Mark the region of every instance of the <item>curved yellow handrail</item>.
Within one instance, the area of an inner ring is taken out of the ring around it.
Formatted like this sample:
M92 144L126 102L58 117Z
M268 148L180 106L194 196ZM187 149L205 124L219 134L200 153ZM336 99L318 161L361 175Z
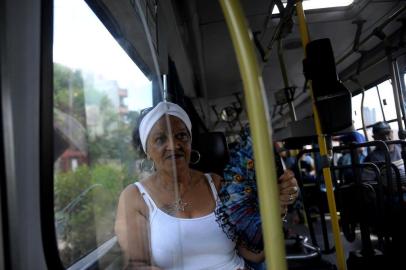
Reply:
M257 61L252 39L252 35L248 28L244 14L238 0L219 0L229 29L234 46L244 87L244 91L248 115L253 142L254 155L260 206L260 211L262 219L262 226L264 237L265 253L267 260L267 269L280 270L286 270L285 248L282 230L282 224L280 216L279 191L277 184L277 178L275 168L275 162L272 145L270 124L262 78Z
M337 261L338 270L346 270L344 251L341 239L337 213L335 200L334 195L331 172L329 167L323 167L323 173L324 179L326 186L326 190L329 209L334 237ZM309 85L312 101L312 108L314 116L314 119L316 130L318 137L318 141L321 157L327 157L327 149L325 137L322 132L319 115L317 108L315 105L313 93L311 83ZM302 41L303 48L305 49L310 40L307 25L303 8L301 0L296 3L296 8L298 19L300 33Z

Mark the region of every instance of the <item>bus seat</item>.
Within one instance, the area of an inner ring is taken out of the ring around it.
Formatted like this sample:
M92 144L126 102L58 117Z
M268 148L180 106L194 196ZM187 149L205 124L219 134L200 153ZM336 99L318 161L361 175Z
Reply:
M370 227L377 227L377 210L378 208L376 198L376 193L374 187L368 183L363 183L359 184L351 183L339 187L336 192L341 214L341 226L342 226L344 235L349 242L353 242L355 239L355 230L358 223L362 222Z
M200 153L200 160L195 164L191 164L192 168L200 171L206 173L215 173L223 177L223 171L225 167L229 160L229 152L227 142L225 136L222 132L207 132L199 134L198 138L193 138L193 150L197 150L192 152L191 163L199 159L199 155L196 151Z
M400 201L403 201L403 196L402 185L404 182L404 175L401 175L399 168L399 166L402 170L403 166L403 160L398 160L400 161L391 162L392 180L392 189L391 187L392 194L387 194L389 195L396 196L400 197ZM380 166L381 173L381 177L383 186L388 190L389 190L389 186L388 180L386 174L386 164L382 163L378 163L379 168Z

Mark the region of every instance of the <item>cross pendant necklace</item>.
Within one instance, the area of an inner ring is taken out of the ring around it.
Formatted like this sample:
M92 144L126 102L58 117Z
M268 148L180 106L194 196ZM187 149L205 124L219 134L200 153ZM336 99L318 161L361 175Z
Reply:
M174 204L174 209L175 207L176 211L183 211L181 212L185 211L185 207L189 205L187 204L189 203L183 202L182 198L178 198Z

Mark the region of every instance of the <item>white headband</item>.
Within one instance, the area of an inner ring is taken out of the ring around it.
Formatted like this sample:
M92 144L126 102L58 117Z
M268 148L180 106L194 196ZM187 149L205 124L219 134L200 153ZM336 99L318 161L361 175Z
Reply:
M147 113L142 120L139 127L139 132L140 138L144 152L146 153L146 145L149 133L154 125L162 116L166 114L175 116L182 120L186 126L191 135L191 129L192 127L190 119L187 114L179 105L169 102L159 102L157 106Z

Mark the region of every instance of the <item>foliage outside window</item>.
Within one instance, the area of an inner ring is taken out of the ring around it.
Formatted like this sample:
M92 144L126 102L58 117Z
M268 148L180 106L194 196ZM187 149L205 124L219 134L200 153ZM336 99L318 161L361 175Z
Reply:
M54 29L54 132L55 149L54 178L55 225L60 256L65 266L69 266L114 236L113 230L118 197L123 188L127 185L138 180L139 170L139 160L131 145L131 133L141 109L152 105L152 96L151 83L142 73L103 26L83 0L55 0Z

